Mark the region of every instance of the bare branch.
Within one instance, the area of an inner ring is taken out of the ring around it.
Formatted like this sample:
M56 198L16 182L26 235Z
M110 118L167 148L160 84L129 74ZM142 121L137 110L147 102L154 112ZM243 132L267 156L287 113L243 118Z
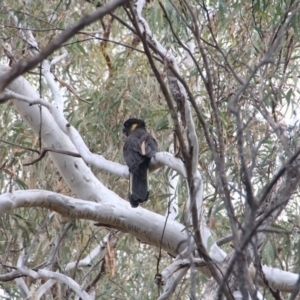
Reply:
M69 286L74 292L82 298L88 300L93 300L86 292L82 290L78 283L71 278L65 275L61 274L57 272L53 272L45 270L39 270L36 272L25 267L19 267L18 270L20 274L32 277L35 279L54 279Z
M71 27L67 29L63 32L45 48L37 55L33 57L26 62L24 61L20 61L12 68L10 72L0 77L0 100L3 100L1 95L7 85L20 75L21 75L28 71L34 67L39 63L50 55L56 50L65 42L73 36L79 31L88 25L100 19L107 14L110 13L118 7L128 2L128 0L112 0L110 3L103 6L96 10L96 11L85 16Z
M68 151L59 150L48 148L44 148L40 151L38 158L28 163L24 163L23 165L26 166L32 165L38 162L43 159L47 152L50 152L57 153L74 157L81 157L81 155L80 154Z

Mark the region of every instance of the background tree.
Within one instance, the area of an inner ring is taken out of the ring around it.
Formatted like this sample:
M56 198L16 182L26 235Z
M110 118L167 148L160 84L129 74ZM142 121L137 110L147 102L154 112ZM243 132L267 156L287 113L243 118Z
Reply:
M1 131L1 194L0 198L1 234L0 288L6 298L57 299L183 299L187 297L194 299L264 299L296 299L299 289L299 163L298 126L299 70L299 1L161 1L155 2L115 0L108 2L86 1L6 1L1 6L1 65L0 69ZM121 132L123 121L130 117L142 117L158 140L160 152L151 160L151 197L144 206L134 209L128 204L128 170L122 157L123 138Z

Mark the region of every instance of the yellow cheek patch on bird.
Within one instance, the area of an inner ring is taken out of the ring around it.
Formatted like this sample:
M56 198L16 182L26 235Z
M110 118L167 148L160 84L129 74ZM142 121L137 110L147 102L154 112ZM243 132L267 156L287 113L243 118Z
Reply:
M144 155L146 154L145 146L146 148L145 144L145 141L143 141L141 145L141 154Z
M130 128L131 131L135 130L138 124L133 124Z

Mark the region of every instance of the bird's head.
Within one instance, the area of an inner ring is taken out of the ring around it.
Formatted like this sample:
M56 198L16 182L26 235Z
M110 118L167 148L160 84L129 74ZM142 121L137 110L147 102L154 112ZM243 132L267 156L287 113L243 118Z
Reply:
M130 133L131 132L138 128L146 128L146 126L144 121L136 118L131 118L124 122L123 129L123 133L126 134L127 137Z

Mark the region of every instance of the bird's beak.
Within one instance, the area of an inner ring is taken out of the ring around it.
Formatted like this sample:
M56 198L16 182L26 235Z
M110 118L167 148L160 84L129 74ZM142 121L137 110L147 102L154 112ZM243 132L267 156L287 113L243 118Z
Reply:
M127 132L126 128L124 126L122 130L123 134L126 134Z

